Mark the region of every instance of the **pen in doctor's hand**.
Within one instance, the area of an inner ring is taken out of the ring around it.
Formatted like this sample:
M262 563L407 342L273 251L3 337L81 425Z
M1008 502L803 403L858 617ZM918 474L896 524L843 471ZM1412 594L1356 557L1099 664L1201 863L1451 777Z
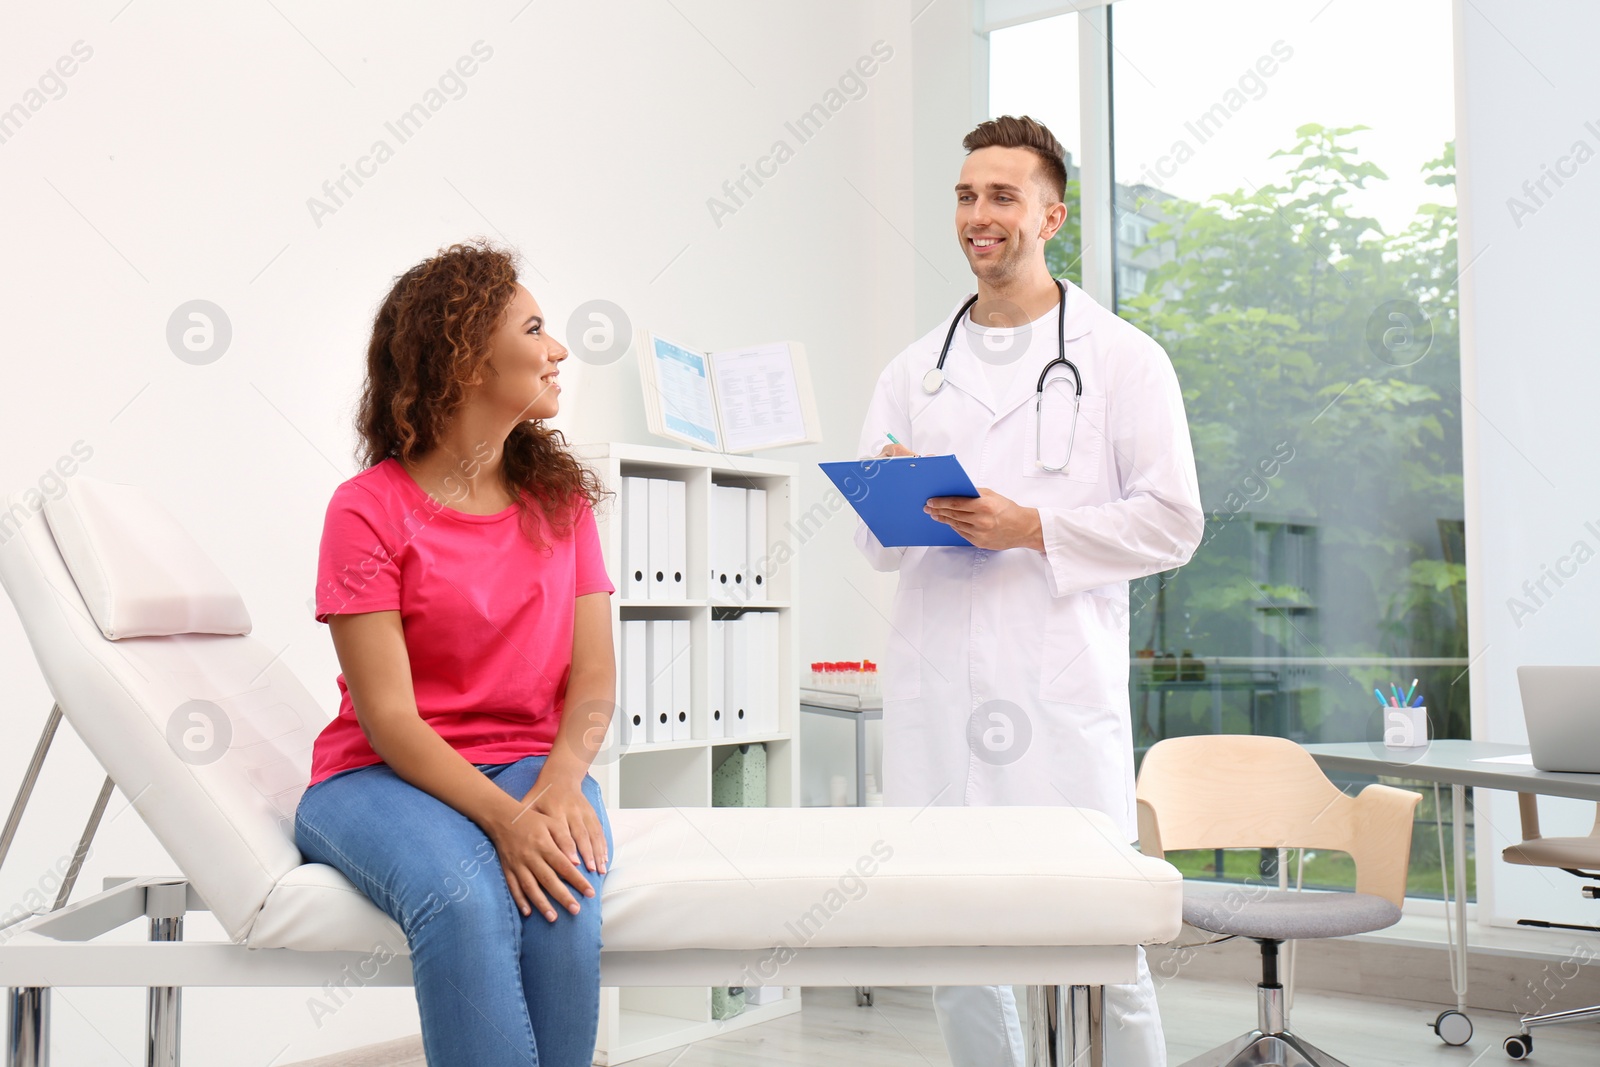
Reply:
M877 458L882 458L898 456L912 456L917 455L897 440L892 433L885 433L891 444L887 445L878 453Z

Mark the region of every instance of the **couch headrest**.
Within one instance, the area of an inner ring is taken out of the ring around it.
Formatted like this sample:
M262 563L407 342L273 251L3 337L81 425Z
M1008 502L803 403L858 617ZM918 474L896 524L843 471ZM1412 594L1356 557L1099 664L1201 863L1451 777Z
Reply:
M234 941L244 941L273 885L304 862L293 841L295 810L307 780L315 738L329 717L275 650L253 636L192 633L107 640L80 592L37 496L13 494L0 516L0 584L12 601L49 690L70 725Z
M43 511L65 564L97 625L107 639L199 633L236 635L249 633L252 620L236 588L203 550L152 495L140 487L108 482L81 475L70 480L65 494L45 501Z

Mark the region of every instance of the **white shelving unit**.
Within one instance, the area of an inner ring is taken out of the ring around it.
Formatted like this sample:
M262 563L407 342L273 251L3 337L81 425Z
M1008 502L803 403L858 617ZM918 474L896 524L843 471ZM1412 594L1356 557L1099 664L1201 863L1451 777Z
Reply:
M611 737L591 770L611 807L710 807L713 770L739 745L760 742L766 746L769 806L799 805L799 698L798 644L792 604L796 581L794 561L768 560L766 601L738 602L711 598L708 536L712 519L711 486L717 484L766 489L768 544L780 546L798 518L794 464L731 455L622 443L581 444L573 449L616 496L609 497L595 511L607 571L620 595L622 588L621 477L632 476L675 479L687 483L687 599L631 600L613 596L613 637L620 656L622 619L688 619L691 623L691 739L618 746L618 717L613 718ZM729 1020L713 1020L709 987L602 989L595 1064L618 1064L800 1011L800 987L785 986L782 1000L749 1008ZM710 738L708 637L714 612L728 608L776 612L780 619L779 715L777 732Z

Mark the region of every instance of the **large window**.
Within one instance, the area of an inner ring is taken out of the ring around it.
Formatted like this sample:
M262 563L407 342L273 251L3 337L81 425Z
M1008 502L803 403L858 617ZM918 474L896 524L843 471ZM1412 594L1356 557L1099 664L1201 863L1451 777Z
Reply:
M1132 583L1130 687L1137 749L1169 736L1217 732L1277 734L1305 742L1378 740L1381 714L1372 690L1417 679L1439 736L1469 736L1457 301L1450 4L1445 0L1393 4L1371 0L1120 0L1108 13L1113 202L1083 208L1113 212L1115 310L1164 344L1182 383L1207 519L1204 542L1187 567ZM1022 98L1022 46L1002 35L1059 41L1071 15L991 33L991 113L1039 109L1071 78L1076 53ZM1426 790L1412 868L1412 893L1438 896L1441 865L1432 843L1433 794ZM1231 876L1267 873L1250 855L1187 857L1189 873ZM1306 884L1350 885L1348 857L1322 856L1307 860Z
M1081 150L1078 86L1077 82L1079 18L1074 14L1065 14L991 32L990 37L989 116L1028 115L1045 124L1066 149L1068 181L1066 190L1067 220L1046 247L1047 261L1054 275L1081 283L1083 250L1081 237L1079 161Z
M1111 11L1117 310L1166 346L1182 382L1208 520L1204 544L1182 571L1134 585L1132 700L1139 746L1176 734L1225 731L1277 734L1309 742L1381 738L1374 689L1417 679L1440 735L1468 737L1450 15L1446 0L1238 1L1126 0ZM1412 891L1438 893L1439 858L1418 845ZM1308 882L1349 884L1348 858L1328 857L1307 867Z

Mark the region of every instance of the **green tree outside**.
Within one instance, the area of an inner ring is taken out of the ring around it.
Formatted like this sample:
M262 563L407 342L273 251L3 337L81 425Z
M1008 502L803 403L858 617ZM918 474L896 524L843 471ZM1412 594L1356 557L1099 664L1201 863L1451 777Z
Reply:
M1164 346L1181 381L1208 522L1205 541L1187 567L1132 584L1132 652L1192 649L1197 657L1303 656L1319 662L1310 668L1246 670L1201 682L1184 667L1133 671L1136 743L1141 749L1164 736L1214 732L1272 732L1304 741L1372 740L1382 736L1374 688L1418 678L1438 737L1469 735L1465 667L1371 668L1321 662L1342 657L1467 657L1461 522L1463 512L1454 143L1423 167L1426 183L1451 191L1450 202L1420 204L1406 228L1394 234L1351 208L1352 193L1388 176L1359 152L1360 126L1333 128L1307 123L1279 153L1289 164L1283 181L1190 202L1149 190L1139 214L1151 219L1145 291L1120 296L1118 312ZM1274 535L1308 530L1309 562L1283 576L1262 568ZM1073 213L1046 250L1052 271L1077 279L1082 238ZM1349 884L1348 857L1324 856L1307 866L1307 883ZM1437 892L1438 858L1419 831L1413 889Z

